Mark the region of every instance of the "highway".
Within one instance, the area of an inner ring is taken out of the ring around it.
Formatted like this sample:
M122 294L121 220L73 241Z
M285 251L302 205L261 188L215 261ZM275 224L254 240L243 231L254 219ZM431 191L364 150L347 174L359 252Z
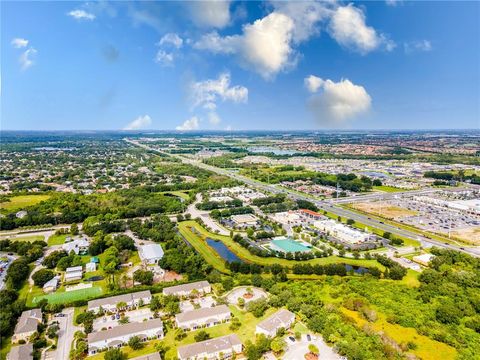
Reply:
M352 219L358 222L374 228L389 232L395 235L406 237L419 241L425 247L435 246L463 252L475 257L480 257L480 247L462 247L425 237L417 233L394 226L355 212L337 206L334 201L316 200L284 188L279 188L274 185L263 183L241 175L233 171L216 167L191 159L175 154L170 154L162 151L129 139L124 139L129 143L136 146L168 156L174 157L185 163L229 177L255 188L275 194L283 193L295 200L300 199L309 201L315 204L318 208L343 217ZM431 192L435 190L424 190L416 192L418 194ZM395 192L381 195L395 196ZM369 199L370 194L363 198L363 200Z

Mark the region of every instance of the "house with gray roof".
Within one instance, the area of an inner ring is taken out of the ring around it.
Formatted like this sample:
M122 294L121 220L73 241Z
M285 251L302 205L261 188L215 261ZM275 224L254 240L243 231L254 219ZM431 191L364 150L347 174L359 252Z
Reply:
M198 329L204 327L209 327L223 323L229 321L231 318L231 313L229 308L225 305L219 305L219 306L203 308L193 310L178 314L175 317L177 327L187 330L193 330Z
M243 345L236 334L232 334L220 337L203 341L188 345L182 346L177 349L177 355L180 360L219 359L224 359L229 358L235 354L241 353L243 349Z
M191 294L194 289L200 294L206 294L211 292L211 286L208 281L199 281L196 282L169 287L163 288L163 295L187 296Z
M136 357L130 360L161 360L161 357L159 353L157 352L154 353L145 355L137 357Z
M19 318L12 337L12 342L17 342L21 340L27 341L32 334L37 331L37 327L42 321L42 313L41 309L37 308L37 309L28 310L23 312Z
M30 342L29 344L26 344L12 347L6 358L8 360L33 360L33 346Z
M268 337L272 337L276 336L277 332L280 328L289 329L292 324L294 323L295 319L295 314L285 309L281 309L266 319L257 324L256 329L256 334L264 334Z
M121 302L127 303L125 309L128 310L138 307L142 301L144 305L150 304L152 296L149 290L132 293L115 296L111 297L92 300L88 302L88 311L92 311L96 313L101 309L105 311L113 312L117 312L117 304Z
M123 325L117 326L107 330L89 333L87 338L88 342L88 352L90 356L100 351L112 348L119 348L128 343L129 339L135 336L138 336L142 342L152 339L163 338L164 335L162 319L153 319L149 321L129 323Z

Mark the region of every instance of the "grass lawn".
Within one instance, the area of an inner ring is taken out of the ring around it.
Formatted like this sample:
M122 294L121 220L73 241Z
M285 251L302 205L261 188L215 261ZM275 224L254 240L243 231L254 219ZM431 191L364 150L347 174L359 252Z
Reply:
M273 257L261 257L251 254L248 250L232 240L230 237L216 234L209 232L194 221L192 220L182 222L178 225L180 233L190 242L191 238L193 242L192 245L211 265L224 272L221 267L217 268L214 264L221 263L221 266L226 267L220 257L215 250L211 248L205 243L204 239L208 237L213 239L217 239L221 241L234 253L240 258L247 262L256 263L262 265L267 265L278 264L285 266L292 267L298 261L284 259ZM375 260L342 258L337 256L331 256L324 258L318 258L304 261L301 263L320 264L343 263L355 266L360 266L371 267L375 266L383 271L384 267ZM192 226L200 235L191 231Z
M376 190L386 192L402 192L407 190L403 189L402 189L395 187L383 185L381 186L373 186L373 190Z
M391 324L386 321L384 314L377 312L378 318L375 322L370 323L360 316L358 312L352 311L341 307L342 312L350 318L362 329L365 325L370 326L376 333L384 333L398 343L405 343L412 342L416 344L417 348L409 351L421 359L426 360L434 360L438 359L440 353L443 360L452 360L456 358L457 353L456 349L446 344L431 339L418 333L416 329L403 327L397 324Z
M33 305L37 303L43 298L47 299L49 303L57 304L64 303L69 303L74 301L88 299L97 297L103 293L102 288L98 286L94 286L90 288L65 292L56 292L51 294L39 296L35 296L32 301Z
M74 318L73 316L74 325L78 326L81 325L76 322L76 319L78 315L87 311L87 305L83 305L85 306L75 307L74 310Z
M170 194L181 198L185 200L189 200L189 196L188 192L182 191L164 191L166 192L162 192L162 194Z
M9 237L4 237L10 239L10 241L23 241L30 242L46 240L45 239L43 235L27 235L27 236Z
M6 359L7 354L9 353L12 346L11 341L11 337L7 337L9 338L2 338L2 341L0 351L0 359L2 360Z
M48 245L50 246L55 245L59 245L64 244L67 236L71 236L68 234L64 234L58 235L54 234L50 236L48 240Z
M236 317L241 321L241 326L238 330L232 331L229 329L230 323L226 323L208 328L203 329L213 338L224 336L228 334L234 333L238 335L242 342L255 339L255 329L257 324L262 320L274 313L278 309L269 308L261 318L255 318L251 313L239 310L231 304L230 309L234 317ZM175 340L175 329L168 328L167 332L164 339L151 341L145 345L142 349L134 351L128 346L123 347L122 351L127 354L128 358L133 358L155 352L155 345L159 343L163 343L167 349L165 356L165 360L173 360L177 358L177 348L180 346L195 343L194 336L199 330L187 332L187 336L180 341ZM100 353L86 358L89 360L99 360L103 359L104 353Z
M19 210L29 206L37 204L50 198L50 195L42 195L36 194L38 195L24 195L14 196L8 199L11 200L0 203L0 208L8 211L9 212Z

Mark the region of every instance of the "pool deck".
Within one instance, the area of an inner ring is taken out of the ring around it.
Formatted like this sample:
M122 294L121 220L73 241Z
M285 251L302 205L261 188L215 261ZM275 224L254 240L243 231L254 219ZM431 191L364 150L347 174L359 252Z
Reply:
M288 252L307 252L311 251L311 246L304 246L305 242L301 241L296 241L292 239L288 238L279 238L277 239L273 239L270 243L270 247L274 250L275 250L287 253Z

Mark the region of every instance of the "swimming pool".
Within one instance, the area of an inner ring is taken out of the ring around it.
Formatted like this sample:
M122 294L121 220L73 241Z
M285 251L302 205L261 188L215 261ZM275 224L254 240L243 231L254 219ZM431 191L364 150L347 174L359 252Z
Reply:
M299 242L289 238L278 238L270 241L270 247L274 250L284 252L306 252L311 251L311 245L308 244L303 242Z

